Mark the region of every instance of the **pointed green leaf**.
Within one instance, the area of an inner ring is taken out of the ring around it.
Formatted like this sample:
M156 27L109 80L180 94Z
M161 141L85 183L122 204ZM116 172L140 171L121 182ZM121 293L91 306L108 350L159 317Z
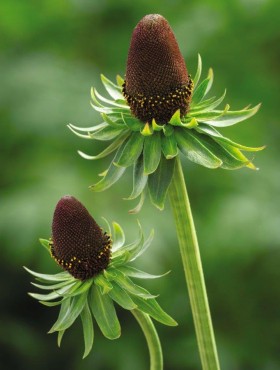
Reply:
M179 149L184 155L188 157L189 160L196 163L208 168L217 168L222 165L222 161L206 147L192 131L194 130L179 129L175 131L175 135Z
M137 306L132 300L125 290L120 287L120 286L112 281L111 283L113 287L114 288L108 292L109 296L118 304L125 309L130 310L137 308Z
M89 137L92 139L93 139L101 141L107 141L112 140L119 136L124 131L123 127L115 128L117 127L107 126L93 133L89 133Z
M65 304L66 307L63 308L63 312L62 313L59 317L57 321L50 330L49 333L51 333L55 331L59 331L68 329L74 322L80 314L84 307L87 299L87 294L81 294L72 298L71 296L70 306L68 300L69 299L64 300L61 305L62 306Z
M200 102L201 102L204 97L209 90L209 86L211 87L213 79L213 76L211 72L210 71L212 70L209 70L209 73L207 78L201 82L197 88L194 92L192 98L192 106L194 106Z
M123 143L127 138L129 134L130 133L125 132L124 134L120 135L108 146L101 152L98 155L92 156L86 154L81 151L78 151L78 154L83 158L89 160L95 160L103 158L107 156L113 152L118 149L119 146L123 144Z
M116 251L117 250L123 246L125 242L125 235L123 230L119 224L115 222L113 222L113 228L114 232L113 241L112 251Z
M152 295L145 289L140 286L136 285L131 279L123 274L120 270L116 269L115 269L113 274L112 276L112 280L116 283L123 289L130 293L130 294L145 298L146 299L151 299L155 297L156 296ZM109 278L112 273L107 271L107 275Z
M215 119L211 120L209 120L205 123L215 127L227 127L238 123L248 119L249 118L255 114L256 114L260 107L259 103L258 105L250 109L248 109L237 111L227 111L226 113L219 117Z
M119 114L113 115L115 114L107 114L101 113L101 115L105 122L110 126L115 127L113 128L118 128L122 127L124 130L126 127L122 119L121 115Z
M50 328L49 334L57 330L52 330L55 326L59 326L63 323L70 311L71 299L72 298L68 298L62 301L59 313L57 320L51 329ZM63 338L60 338L60 342L61 340Z
M148 121L144 126L140 131L140 132L142 135L148 137L146 136L151 136L153 134L153 130L152 125L151 127Z
M58 333L57 340L57 344L59 348L61 345L62 339L64 335L65 331L66 330L61 330L63 331L59 331Z
M156 131L153 135L146 137L145 136L143 153L144 163L144 172L147 176L148 175L154 172L157 168L159 164L161 156L161 140L160 133Z
M151 200L154 205L161 210L163 210L165 200L168 190L170 184L173 176L175 160L173 159L175 158L167 160L164 156L161 156L161 160L157 171L150 175L148 179L148 184Z
M84 339L85 349L83 357L84 358L89 354L92 348L94 339L94 331L92 317L88 304L88 302L86 302L82 311L81 312L81 318L83 330Z
M50 252L50 240L48 240L40 238L39 240L42 246L49 252Z
M130 256L129 261L133 261L142 255L148 248L151 244L153 240L154 236L154 230L152 229L149 236L145 241L140 243L138 248L134 248L134 249L130 251Z
M150 299L146 300L138 296L133 296L131 297L134 303L138 306L138 310L145 312L156 320L164 324L164 325L173 326L177 326L177 322L163 310L157 302L156 299Z
M117 74L116 79L117 84L121 89L124 83L124 79L119 75L118 76Z
M117 166L124 167L128 167L134 163L138 158L142 152L144 139L143 136L136 132L133 132L128 139L125 144L121 154L117 162L113 161Z
M144 203L146 195L146 187L145 187L140 196L140 199L138 203L133 209L129 210L129 214L136 214L140 212Z
M200 79L202 68L202 62L200 54L198 54L198 62L196 74L193 80L194 87L194 91L195 90L198 83Z
M169 124L176 126L181 126L182 122L181 121L180 113L180 109L179 109L174 112L176 113L174 113L169 121Z
M113 184L119 180L124 173L126 168L124 167L118 167L113 164L118 161L123 150L125 144L122 144L119 148L104 177L97 183L91 186L90 189L96 192L99 192L107 189L113 185Z
M123 99L123 96L121 92L121 88L120 87L116 85L102 74L101 75L101 79L103 84L105 88L109 94L113 99Z
M28 293L31 297L40 301L49 301L54 299L61 298L62 295L66 294L67 291L77 283L75 282L71 282L73 283L70 283L57 290L47 294Z
M89 304L90 308L99 327L104 336L109 339L116 339L120 337L121 333L121 328L116 313L112 299L106 294L102 295L98 286L93 285L91 291Z
M168 136L163 135L161 139L161 143L162 151L166 159L170 159L175 157L178 153L177 142L173 133L172 135Z
M98 99L103 102L107 104L114 105L112 106L120 107L125 109L129 109L130 108L126 105L128 104L121 104L119 103L115 100L111 100L104 97L98 93L96 89L94 89L94 93L97 98Z
M67 272L62 272L55 274L44 274L35 272L31 270L24 266L23 267L24 269L39 280L43 282L50 283L52 283L64 281L74 280L73 276L71 275Z
M48 285L50 284L44 285L31 282L32 285L40 289L45 290L56 290L69 284L69 280L65 281L54 284Z
M170 273L170 271L160 275L156 275L150 274L135 268L131 266L126 265L119 268L120 271L127 276L134 278L145 279L155 279L160 278Z
M142 122L136 118L129 115L122 114L122 118L124 123L131 131L139 132L143 129L144 125L143 122Z
M99 285L100 291L101 289L101 294L107 294L111 289L112 291L113 287L111 283L107 280L103 274L98 274L98 275L94 277L94 282L98 287Z
M69 128L74 130L72 130L73 132L77 131L89 133L94 133L92 132L98 131L103 128L108 126L109 125L105 122L101 122L103 123L90 127L79 127L72 124L67 125L68 127Z
M131 195L127 198L125 199L130 200L137 198L143 191L146 185L148 178L148 177L144 172L144 166L143 155L140 155L136 161L135 162L133 168L133 189Z
M247 165L249 161L247 158L242 160L238 159L231 155L229 151L224 148L218 143L210 137L206 135L200 134L194 131L192 134L196 139L217 157L222 163L221 168L228 169L237 169L243 167Z

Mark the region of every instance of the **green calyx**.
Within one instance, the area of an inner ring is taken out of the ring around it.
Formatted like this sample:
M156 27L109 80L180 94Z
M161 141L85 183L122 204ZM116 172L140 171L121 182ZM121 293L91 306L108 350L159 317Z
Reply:
M178 325L159 305L155 296L134 282L133 279L153 279L166 275L152 275L134 268L131 263L143 254L150 245L153 239L153 230L146 241L139 223L139 239L133 243L125 244L125 235L119 223L113 222L112 249L112 258L107 268L99 274L84 281L74 278L70 273L66 271L55 274L46 274L38 273L26 268L29 273L36 278L37 282L31 284L47 293L42 294L34 293L29 293L30 296L36 299L45 306L60 306L58 318L49 331L49 333L58 332L58 346L60 346L62 338L66 330L70 328L77 318L81 317L85 345L84 358L90 353L94 340L94 319L105 337L112 340L121 336L121 328L114 305L117 304L127 310L137 310L166 325L173 326ZM41 244L50 252L50 240L40 239ZM105 219L108 229L108 234L111 235L111 227Z
M178 109L166 124L160 124L154 119L150 122L142 122L133 116L122 93L122 87L124 80L118 75L116 85L105 77L101 76L102 81L111 99L105 98L92 88L92 107L101 114L103 120L101 124L87 128L82 128L69 124L69 128L78 136L82 138L112 142L98 155L91 156L79 151L80 155L85 159L96 160L116 152L108 169L102 173L102 179L90 188L94 191L102 191L113 185L124 173L127 167L133 166L133 189L131 195L126 199L134 199L141 195L139 204L130 212L137 212L141 209L147 189L154 205L160 209L164 209L164 203L173 175L175 157L180 153L193 162L211 169L221 168L233 170L245 167L257 169L250 159L243 152L256 152L261 150L265 147L250 147L237 143L222 135L217 129L234 125L251 117L258 111L260 105L250 108L248 107L238 111L231 111L228 104L221 110L216 108L224 101L225 93L219 98L208 97L213 81L213 72L211 68L207 77L200 83L202 63L199 55L197 71L193 80L194 86L189 111L182 117Z

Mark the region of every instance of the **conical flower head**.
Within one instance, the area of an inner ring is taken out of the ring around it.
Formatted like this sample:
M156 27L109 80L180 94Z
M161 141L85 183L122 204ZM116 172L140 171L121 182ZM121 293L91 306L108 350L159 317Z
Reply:
M54 214L52 226L52 236L51 253L55 260L60 265L77 279L84 280L96 275L107 267L110 260L111 244L110 237L104 233L83 205L78 200L71 196L64 196L57 204Z
M166 19L160 15L156 14L151 14L146 16L139 22L134 30L132 37L128 55L126 74L126 78L123 87L123 93L130 107L133 114L143 122L150 122L153 118L159 123L167 123L178 108L182 117L188 111L192 89L192 82L188 74L185 63L174 34Z

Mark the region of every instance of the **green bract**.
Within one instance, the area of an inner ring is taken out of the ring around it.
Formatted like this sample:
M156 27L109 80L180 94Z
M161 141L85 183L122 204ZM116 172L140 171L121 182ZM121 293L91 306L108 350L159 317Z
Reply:
M258 111L260 105L250 108L248 107L238 111L231 111L228 104L221 110L217 109L225 97L225 92L220 98L208 97L213 81L213 72L210 68L207 78L200 82L202 63L199 55L197 71L193 81L194 87L190 108L187 114L180 119L180 110L176 111L168 123L159 125L154 119L151 124L141 122L131 114L130 109L122 94L123 79L117 75L117 83L115 84L102 75L101 79L111 99L105 98L92 88L92 107L102 115L103 123L86 129L69 124L69 128L77 135L83 138L104 141L113 141L102 152L95 156L91 156L79 151L79 153L83 158L93 160L102 158L114 152L115 154L108 169L101 174L102 180L90 187L94 191L102 191L113 185L124 173L127 167L133 166L133 189L131 195L126 199L134 199L141 195L140 203L132 212L136 212L140 210L143 203L146 189L148 189L152 203L160 209L163 209L166 196L173 174L175 158L180 152L190 160L205 167L213 169L219 168L235 170L244 167L256 169L251 160L242 153L261 151L265 147L250 147L234 142L228 138L221 135L217 129L234 125L251 117Z
M152 275L132 267L130 263L142 255L152 242L153 236L152 231L146 241L139 223L139 238L135 243L125 244L125 235L120 225L113 221L112 253L111 260L108 266L103 272L92 278L83 281L76 279L66 271L55 274L44 274L25 269L41 283L32 283L35 287L49 292L44 294L28 293L45 306L61 306L58 318L48 333L58 332L58 346L60 346L62 338L65 332L76 320L80 316L83 328L85 348L84 357L88 355L91 350L94 339L93 317L104 336L109 339L117 339L121 334L121 327L114 306L114 302L127 310L138 310L160 322L166 325L173 326L178 325L168 314L164 312L157 302L156 297L140 286L134 283L131 279L149 279L158 278L164 275ZM41 239L41 243L50 252L50 241ZM105 219L109 233L111 234L110 226Z

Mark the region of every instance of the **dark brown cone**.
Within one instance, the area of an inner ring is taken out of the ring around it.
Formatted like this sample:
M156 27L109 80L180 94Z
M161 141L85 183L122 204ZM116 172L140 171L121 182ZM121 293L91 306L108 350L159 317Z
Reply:
M188 75L184 60L178 45L174 34L166 19L160 15L156 14L151 14L142 18L135 28L133 32L127 60L126 78L123 87L123 93L130 107L133 114L143 122L149 122L154 118L159 123L167 123L178 108L182 116L187 112L191 96L192 88L192 81Z
M52 234L51 253L56 262L76 278L82 280L90 278L98 274L108 266L110 260L111 246L110 237L104 233L83 205L78 200L71 196L63 196L58 203L54 213L52 227Z

